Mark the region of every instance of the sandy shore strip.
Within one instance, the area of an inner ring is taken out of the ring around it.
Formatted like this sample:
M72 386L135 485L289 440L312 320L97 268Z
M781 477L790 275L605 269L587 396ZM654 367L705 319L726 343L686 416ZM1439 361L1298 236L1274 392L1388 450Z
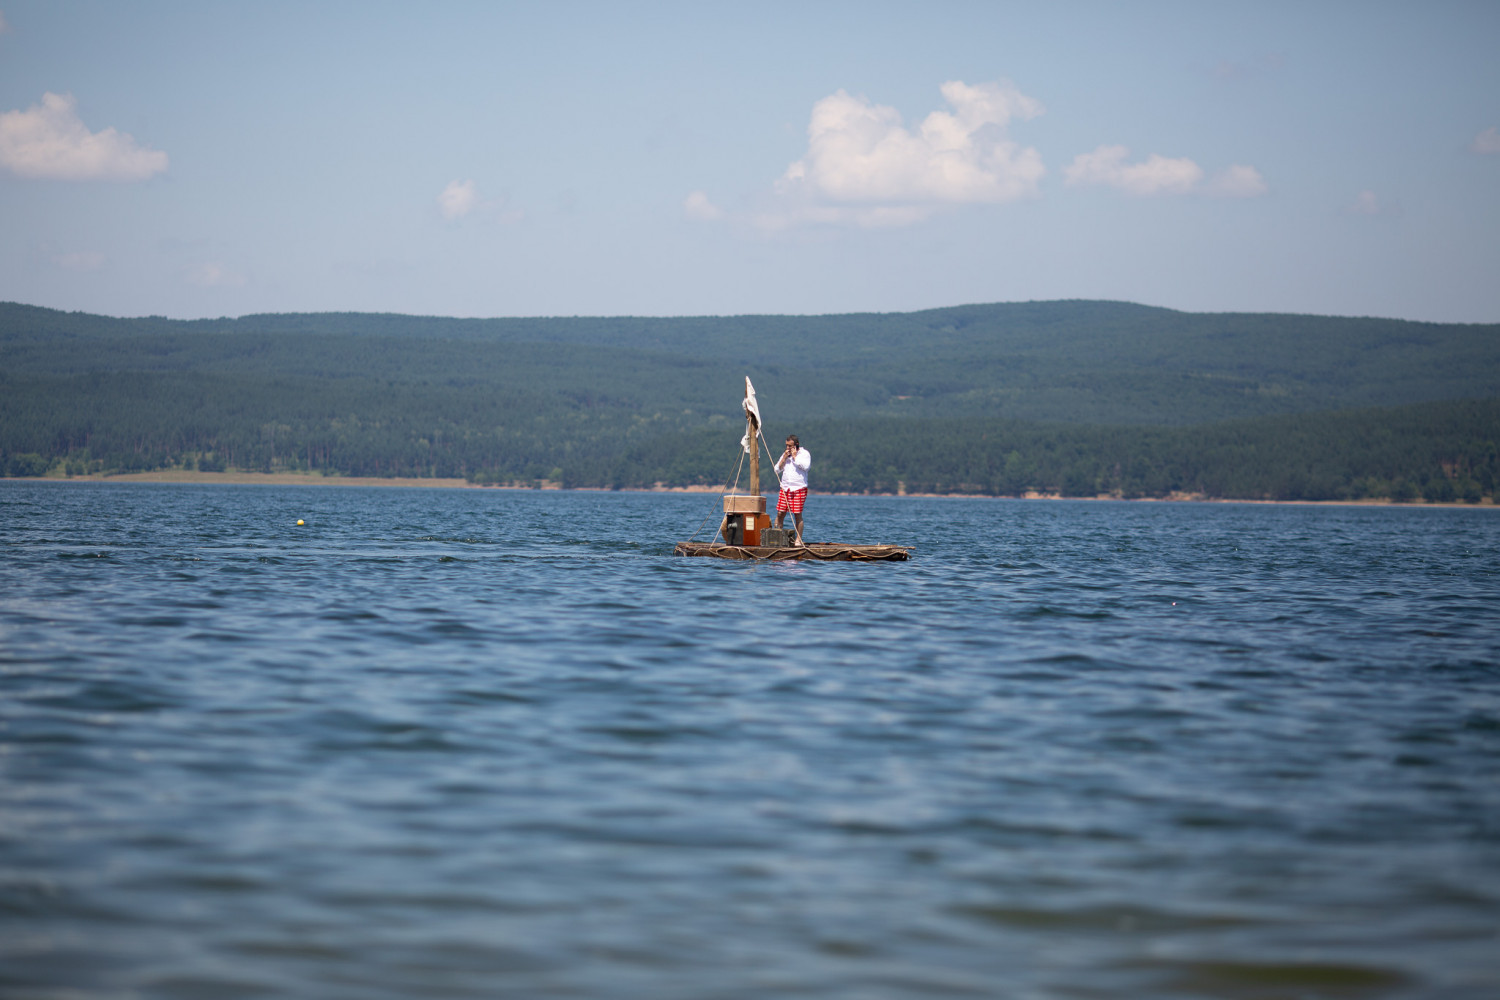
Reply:
M194 484L199 485L285 485L374 486L441 488L481 488L461 478L403 478L327 476L317 473L282 472L264 473L235 471L205 472L194 470L158 470L149 472L32 478L24 481L41 482Z

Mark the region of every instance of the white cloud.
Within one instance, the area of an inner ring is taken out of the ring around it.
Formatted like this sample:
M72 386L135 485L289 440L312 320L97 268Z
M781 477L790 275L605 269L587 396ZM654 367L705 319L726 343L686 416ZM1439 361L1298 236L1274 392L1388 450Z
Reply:
M1100 185L1113 187L1136 196L1191 192L1202 180L1205 172L1193 161L1185 158L1169 159L1153 153L1145 162L1132 164L1126 162L1130 150L1122 145L1101 145L1092 152L1078 155L1064 171L1065 181L1071 185Z
M1471 145L1471 150L1476 153L1489 155L1500 154L1500 130L1492 126L1477 134Z
M523 210L507 208L507 200L503 198L495 200L481 198L473 179L450 181L436 199L442 217L451 221L477 214L494 220L502 224L512 224L520 221L526 216Z
M1065 182L1070 185L1097 185L1111 187L1135 196L1201 193L1221 197L1253 197L1267 193L1268 186L1259 171L1250 166L1235 164L1205 182L1205 171L1190 158L1168 158L1154 153L1143 162L1128 163L1129 149L1122 145L1101 145L1091 152L1077 155L1072 163L1064 169Z
M1261 174L1253 166L1234 164L1210 180L1204 189L1205 193L1221 197L1241 198L1254 197L1267 193L1269 187Z
M228 269L223 263L216 262L204 262L188 269L187 276L189 282L202 287L239 287L246 284L245 277Z
M107 262L105 254L95 251L80 251L54 255L51 259L56 266L66 270L85 272L97 271L103 268Z
M449 182L437 198L439 209L444 218L452 220L464 217L474 211L479 206L479 198L474 180L454 180Z
M75 180L144 180L168 168L168 154L140 146L133 137L110 128L91 133L77 116L75 97L47 92L40 103L24 111L11 111L0 114L0 165L23 177Z
M683 204L684 215L689 219L696 221L717 221L724 217L724 211L712 203L706 194L701 191L694 191L688 195Z
M759 217L759 224L776 229L804 222L866 225L903 225L922 220L944 207L963 204L1002 203L1036 195L1045 170L1039 152L1010 140L1007 128L1013 119L1029 120L1043 113L1043 106L1007 81L973 85L949 80L940 89L952 111L932 111L914 132L905 127L898 111L840 91L815 103L808 126L808 148L803 157L789 166L777 184L778 206Z
M1380 213L1380 205L1377 195L1371 190L1362 190L1356 197L1353 203L1347 208L1351 214L1376 215Z
M1399 204L1381 198L1372 190L1365 189L1359 192L1352 203L1345 206L1344 210L1347 214L1369 216L1385 216L1396 217L1402 214Z

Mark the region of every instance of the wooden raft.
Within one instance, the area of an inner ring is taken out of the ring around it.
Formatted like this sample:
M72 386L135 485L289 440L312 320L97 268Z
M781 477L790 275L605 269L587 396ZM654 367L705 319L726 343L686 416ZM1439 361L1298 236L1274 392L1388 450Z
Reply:
M867 545L832 543L818 543L801 546L749 546L699 542L678 542L674 548L674 555L714 557L737 560L790 561L804 560L825 561L903 561L909 559L912 551L910 547L894 545Z
M746 396L743 406L746 416L745 448L750 459L750 493L731 492L722 496L724 517L715 535L723 541L709 542L682 541L674 544L673 555L713 557L735 560L777 561L905 561L911 557L912 547L886 544L872 545L829 543L790 545L784 528L772 528L765 497L760 494L759 447L760 414L752 383L745 377ZM793 520L800 527L800 516ZM737 469L734 482L738 485Z

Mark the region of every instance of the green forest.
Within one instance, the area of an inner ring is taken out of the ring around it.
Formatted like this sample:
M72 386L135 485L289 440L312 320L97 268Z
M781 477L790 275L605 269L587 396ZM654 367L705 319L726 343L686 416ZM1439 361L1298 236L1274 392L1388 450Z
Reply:
M118 319L0 302L0 475L61 476L164 469L317 471L332 475L460 477L474 482L624 488L721 484L736 466L744 375L755 381L771 442L795 430L816 456L814 488L831 491L1147 497L1183 494L1246 499L1388 498L1478 502L1493 497L1500 474L1500 325L1428 324L1392 320L1259 314L1192 314L1125 303L1078 301L965 306L905 314L667 318L552 318L473 320L365 314L283 314L214 320Z

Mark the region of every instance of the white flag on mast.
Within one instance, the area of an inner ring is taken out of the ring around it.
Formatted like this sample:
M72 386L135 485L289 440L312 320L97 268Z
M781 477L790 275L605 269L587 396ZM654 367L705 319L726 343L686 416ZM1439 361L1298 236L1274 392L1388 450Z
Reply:
M741 444L745 454L750 454L755 446L754 433L761 425L761 419L755 392L753 385L747 375L745 380L746 394L742 406L749 420L746 432L742 439Z

